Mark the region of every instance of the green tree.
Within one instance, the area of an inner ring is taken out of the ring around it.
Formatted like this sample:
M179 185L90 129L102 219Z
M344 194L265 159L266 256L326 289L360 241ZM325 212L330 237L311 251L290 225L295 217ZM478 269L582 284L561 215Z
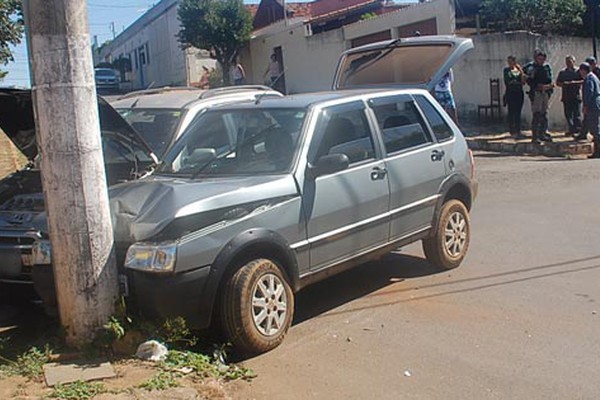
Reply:
M230 84L230 78L228 73L230 64L235 60L241 48L249 41L252 28L252 18L250 13L246 8L241 0L182 0L178 9L178 15L182 28L178 34L178 39L184 48L191 47L207 50L212 58L218 62L223 72L223 78L225 85Z
M483 0L480 11L484 21L488 27L496 31L526 30L541 34L558 34L572 36L586 35L582 18L585 11L585 6L582 0Z
M23 21L21 11L21 0L0 0L0 65L5 65L9 62L15 60L9 46L20 44L23 32ZM6 76L7 72L0 70L0 79Z

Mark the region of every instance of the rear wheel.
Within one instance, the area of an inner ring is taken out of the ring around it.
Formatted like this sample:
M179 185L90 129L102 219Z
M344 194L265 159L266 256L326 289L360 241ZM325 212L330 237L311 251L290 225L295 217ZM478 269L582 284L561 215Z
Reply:
M445 269L453 269L460 265L467 253L470 241L470 220L468 211L463 203L457 200L450 200L443 205L440 214L433 236L423 240L423 250L428 261L438 267Z
M252 354L266 352L278 346L283 340L291 324L294 310L294 295L286 278L280 267L274 261L267 259L255 259L245 264L230 277L225 286L221 301L221 313L223 328L226 335L239 351Z

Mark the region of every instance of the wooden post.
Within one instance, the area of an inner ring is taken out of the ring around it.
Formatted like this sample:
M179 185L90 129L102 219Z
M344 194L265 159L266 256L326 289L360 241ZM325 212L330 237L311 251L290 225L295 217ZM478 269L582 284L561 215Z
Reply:
M118 294L118 282L99 122L90 40L88 28L86 2L81 0L24 0L24 11L30 58L32 87L39 153L41 157L41 173L47 213L58 304L61 322L66 331L67 344L78 347L91 341L98 330L113 313Z

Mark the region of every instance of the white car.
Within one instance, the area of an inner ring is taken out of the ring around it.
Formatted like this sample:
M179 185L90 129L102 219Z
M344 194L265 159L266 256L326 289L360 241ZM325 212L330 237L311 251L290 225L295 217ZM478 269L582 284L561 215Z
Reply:
M109 102L143 138L149 145L155 154L160 157L181 134L194 119L208 109L214 106L270 97L284 97L281 93L266 86L256 85L244 85L204 90L195 88L181 87L168 87L132 92Z

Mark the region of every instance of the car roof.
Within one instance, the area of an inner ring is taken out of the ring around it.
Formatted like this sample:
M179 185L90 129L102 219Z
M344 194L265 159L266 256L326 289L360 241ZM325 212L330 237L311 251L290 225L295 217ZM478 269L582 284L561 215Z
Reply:
M213 100L219 98L240 96L252 93L258 95L262 93L275 94L279 93L265 86L255 85L257 86L247 85L249 86L229 87L205 90L196 88L185 87L165 88L153 89L129 93L110 102L114 108L147 108L180 109L189 108L193 106L198 102L210 99Z
M345 90L329 91L306 93L289 95L280 98L266 97L258 101L247 101L223 105L216 108L221 109L248 108L249 105L260 108L306 108L313 105L331 102L342 99L356 97L357 101L362 95L385 94L401 94L422 93L423 91L419 89L392 89L388 90L382 89L368 89L364 90Z

